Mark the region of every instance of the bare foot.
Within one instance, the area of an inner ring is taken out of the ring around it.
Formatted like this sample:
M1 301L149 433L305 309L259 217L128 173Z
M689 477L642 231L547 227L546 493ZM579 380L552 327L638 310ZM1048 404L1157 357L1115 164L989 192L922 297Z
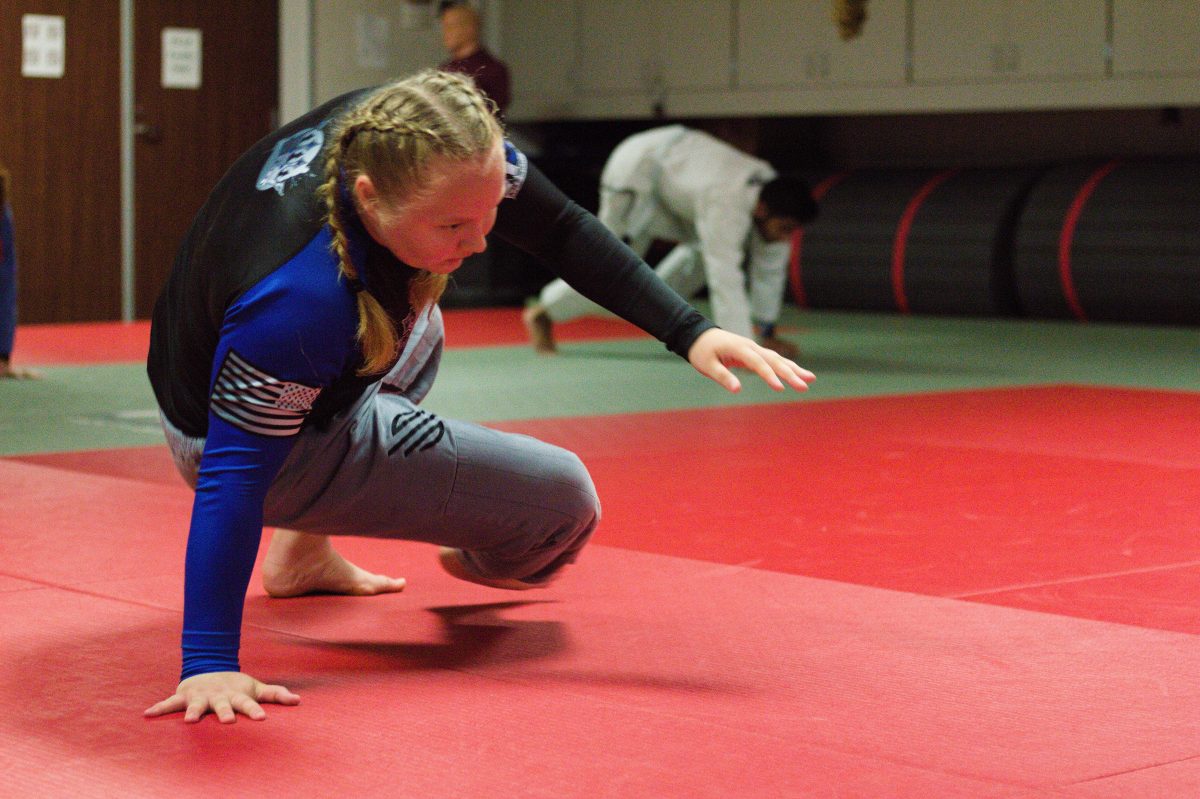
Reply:
M556 345L553 335L553 323L544 307L539 303L526 307L522 313L522 321L525 327L536 352L540 354L556 354Z
M0 360L0 379L40 379L42 376L40 372L30 369L22 367L15 367L5 360Z
M268 595L278 598L293 597L317 593L366 596L403 591L406 581L402 578L394 578L369 572L349 562L333 549L328 537L277 528L272 537L262 568L262 583Z

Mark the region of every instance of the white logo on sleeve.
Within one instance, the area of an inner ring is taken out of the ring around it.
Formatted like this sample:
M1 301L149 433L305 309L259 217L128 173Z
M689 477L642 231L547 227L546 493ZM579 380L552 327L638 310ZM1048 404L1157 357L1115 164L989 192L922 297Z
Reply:
M231 349L221 365L211 399L211 409L218 416L233 425L248 432L277 437L291 436L298 433L304 420L321 392L320 388L280 380L253 366Z
M528 170L528 160L526 155L505 139L504 145L506 162L505 166L506 172L506 189L504 197L508 199L515 198L520 191L527 176Z
M324 143L324 132L319 128L308 128L277 142L273 150L260 172L256 184L258 190L274 189L279 195L283 194L289 180L300 177L310 171L310 165L319 154Z

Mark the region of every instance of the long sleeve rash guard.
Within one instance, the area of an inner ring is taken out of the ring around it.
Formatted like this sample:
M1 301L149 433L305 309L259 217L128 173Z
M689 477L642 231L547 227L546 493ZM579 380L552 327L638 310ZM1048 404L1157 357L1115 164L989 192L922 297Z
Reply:
M298 433L350 406L379 376L358 376L364 358L356 340L357 312L354 293L339 276L324 208L317 196L326 136L332 122L364 95L353 93L335 99L262 140L235 163L211 194L185 238L153 316L148 371L161 411L170 423L188 436L205 439L191 520L186 557L182 678L213 671L237 671L242 609L262 530L264 500ZM683 358L697 337L713 325L655 277L652 271L593 217L557 190L513 145L506 143L508 187L493 232L539 259L585 295L659 338ZM414 271L374 242L357 223L348 225L352 256L367 288L380 301L401 331L408 315L407 286Z

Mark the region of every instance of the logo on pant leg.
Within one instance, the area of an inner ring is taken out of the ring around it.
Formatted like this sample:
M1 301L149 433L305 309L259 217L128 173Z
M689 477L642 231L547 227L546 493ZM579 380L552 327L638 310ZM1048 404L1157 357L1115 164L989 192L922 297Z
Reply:
M429 449L438 443L444 435L445 426L443 422L431 413L420 409L415 409L394 415L390 427L391 436L398 437L387 452L390 456L401 450L404 457Z

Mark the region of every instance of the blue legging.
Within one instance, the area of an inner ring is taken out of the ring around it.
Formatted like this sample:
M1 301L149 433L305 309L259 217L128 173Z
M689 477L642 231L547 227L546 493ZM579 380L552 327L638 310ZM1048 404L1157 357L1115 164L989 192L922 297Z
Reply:
M0 359L8 360L12 352L15 331L16 319L17 287L16 282L17 260L15 249L12 214L9 206L4 204L0 224Z

